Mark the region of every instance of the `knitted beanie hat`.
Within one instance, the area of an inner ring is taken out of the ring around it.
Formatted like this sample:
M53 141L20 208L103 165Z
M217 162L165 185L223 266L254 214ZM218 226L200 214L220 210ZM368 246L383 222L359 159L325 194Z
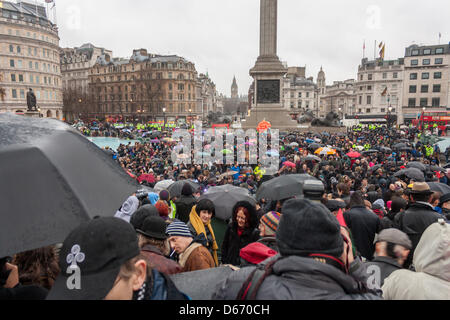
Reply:
M341 256L343 252L343 240L339 223L337 219L323 204L313 202L307 199L291 199L284 203L282 210L283 213L281 217L276 236L279 251L282 256L289 256L293 255L302 256L307 256L311 254L327 254L337 258Z
M185 237L189 237L193 238L193 236L190 231L187 225L183 222L179 221L176 221L167 226L166 233L169 237L176 236Z
M277 212L273 211L266 214L261 218L260 222L266 227L265 234L267 236L275 236L281 216L281 214Z

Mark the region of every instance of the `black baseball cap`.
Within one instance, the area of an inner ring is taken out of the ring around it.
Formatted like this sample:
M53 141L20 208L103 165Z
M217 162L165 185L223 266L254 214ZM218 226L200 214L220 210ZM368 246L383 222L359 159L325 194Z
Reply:
M124 263L140 254L137 235L133 227L121 218L97 218L82 224L70 233L64 242L59 255L59 266L61 271L48 295L47 300L103 300L113 287L121 267ZM70 268L78 268L80 276L78 281L79 287L74 287L74 278L75 272Z

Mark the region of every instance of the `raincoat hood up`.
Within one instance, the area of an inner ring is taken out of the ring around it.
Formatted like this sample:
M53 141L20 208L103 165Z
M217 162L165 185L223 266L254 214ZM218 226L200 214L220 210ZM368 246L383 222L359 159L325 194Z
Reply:
M413 262L415 266L416 272L405 270L400 270L393 273L385 281L383 288L382 287L384 299L401 300L450 300L450 225L443 220L440 221L431 225L423 234L415 251Z

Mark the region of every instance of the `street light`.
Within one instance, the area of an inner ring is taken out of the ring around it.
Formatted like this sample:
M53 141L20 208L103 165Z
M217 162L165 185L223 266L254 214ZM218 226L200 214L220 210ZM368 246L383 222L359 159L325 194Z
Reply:
M165 112L166 114L166 109L164 106L163 108L162 111L163 109L164 122L163 127L165 131L166 123L166 119Z
M423 110L422 117L422 134L424 131L424 116L426 109L426 107L423 107L422 110Z

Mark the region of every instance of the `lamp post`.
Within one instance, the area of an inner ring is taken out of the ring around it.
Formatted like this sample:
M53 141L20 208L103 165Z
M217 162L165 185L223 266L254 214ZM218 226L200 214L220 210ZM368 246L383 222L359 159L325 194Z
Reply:
M189 125L193 124L192 123L192 117L191 112L192 114L192 110L190 107L189 112Z
M163 110L164 123L163 124L164 131L165 130L166 124L166 117L165 112L166 114L166 109L164 106L162 110Z
M425 127L424 129L424 125L425 119L424 121L424 116L426 109L424 106L422 109L423 110L422 115L422 133L424 133Z

